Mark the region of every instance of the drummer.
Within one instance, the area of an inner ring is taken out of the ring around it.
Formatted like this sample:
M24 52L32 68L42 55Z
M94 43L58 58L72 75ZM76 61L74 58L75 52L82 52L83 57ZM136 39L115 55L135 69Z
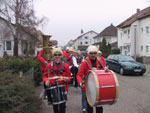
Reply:
M108 71L108 69L106 67L105 63L104 63L102 59L102 61L97 59L98 48L96 46L90 45L87 50L88 52L88 56L86 60L82 62L79 70L77 76L77 80L79 85L82 89L83 90L85 91L85 86L82 81L83 75L85 79L83 80L86 80L87 76L89 71L94 69L99 70L103 70ZM87 102L87 113L93 113L93 109ZM101 105L100 107L96 107L96 113L103 113L103 108Z
M54 57L54 61L50 63L47 64L46 68L44 73L43 80L45 83L47 87L54 86L57 84L60 85L65 85L66 90L68 93L68 82L70 82L71 78L71 73L69 67L70 66L66 63L65 63L61 60L63 52L62 51L60 48L54 48L53 53ZM54 105L53 106L54 113L65 113L66 111L66 102L63 103ZM48 80L49 76L50 78L59 77L60 77L60 79L56 79L58 80L54 79ZM63 70L62 68L63 66ZM52 71L53 69L53 73Z

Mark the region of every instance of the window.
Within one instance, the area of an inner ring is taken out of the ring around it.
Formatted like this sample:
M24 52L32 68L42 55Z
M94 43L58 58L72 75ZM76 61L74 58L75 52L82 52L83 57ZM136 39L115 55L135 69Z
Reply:
M130 29L128 29L128 35L130 35Z
M141 28L141 32L143 32L143 28Z
M85 43L86 44L88 44L87 40Z
M143 51L143 46L141 46L141 51Z
M5 42L3 42L3 46L4 44L3 49L5 52Z
M130 46L128 46L128 52L130 52Z
M82 45L82 42L80 42L80 45Z
M86 39L88 39L87 35L85 38Z
M130 38L130 29L128 29L128 38Z
M146 47L146 53L150 52L149 51L149 47L147 45Z
M6 41L6 50L11 50L11 41Z
M120 33L120 37L122 38L122 33Z
M149 27L147 25L146 30L146 34L149 34Z
M125 30L124 33L125 35L127 32L127 30Z
M125 51L127 48L127 46L124 46Z

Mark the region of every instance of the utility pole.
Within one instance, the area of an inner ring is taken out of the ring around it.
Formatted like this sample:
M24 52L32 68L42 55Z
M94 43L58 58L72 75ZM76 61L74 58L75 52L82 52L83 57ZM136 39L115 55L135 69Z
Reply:
M134 58L136 61L136 29L137 25L134 25Z

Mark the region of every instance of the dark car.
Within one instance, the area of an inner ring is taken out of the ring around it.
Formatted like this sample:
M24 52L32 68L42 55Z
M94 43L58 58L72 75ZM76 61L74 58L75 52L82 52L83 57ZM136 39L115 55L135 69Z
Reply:
M121 75L128 74L137 74L142 75L146 72L146 68L145 68L144 64L142 64L138 62L135 61L131 56L121 55L109 55L106 60L106 64L108 68L115 71L120 73Z

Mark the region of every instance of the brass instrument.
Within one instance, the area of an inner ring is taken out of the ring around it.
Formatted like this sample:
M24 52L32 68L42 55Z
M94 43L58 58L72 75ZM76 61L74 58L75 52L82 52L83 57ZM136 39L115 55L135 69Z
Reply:
M50 62L52 57L52 52L53 48L52 47L52 42L50 40L51 35L42 35L43 39L43 55L44 59L48 62Z

